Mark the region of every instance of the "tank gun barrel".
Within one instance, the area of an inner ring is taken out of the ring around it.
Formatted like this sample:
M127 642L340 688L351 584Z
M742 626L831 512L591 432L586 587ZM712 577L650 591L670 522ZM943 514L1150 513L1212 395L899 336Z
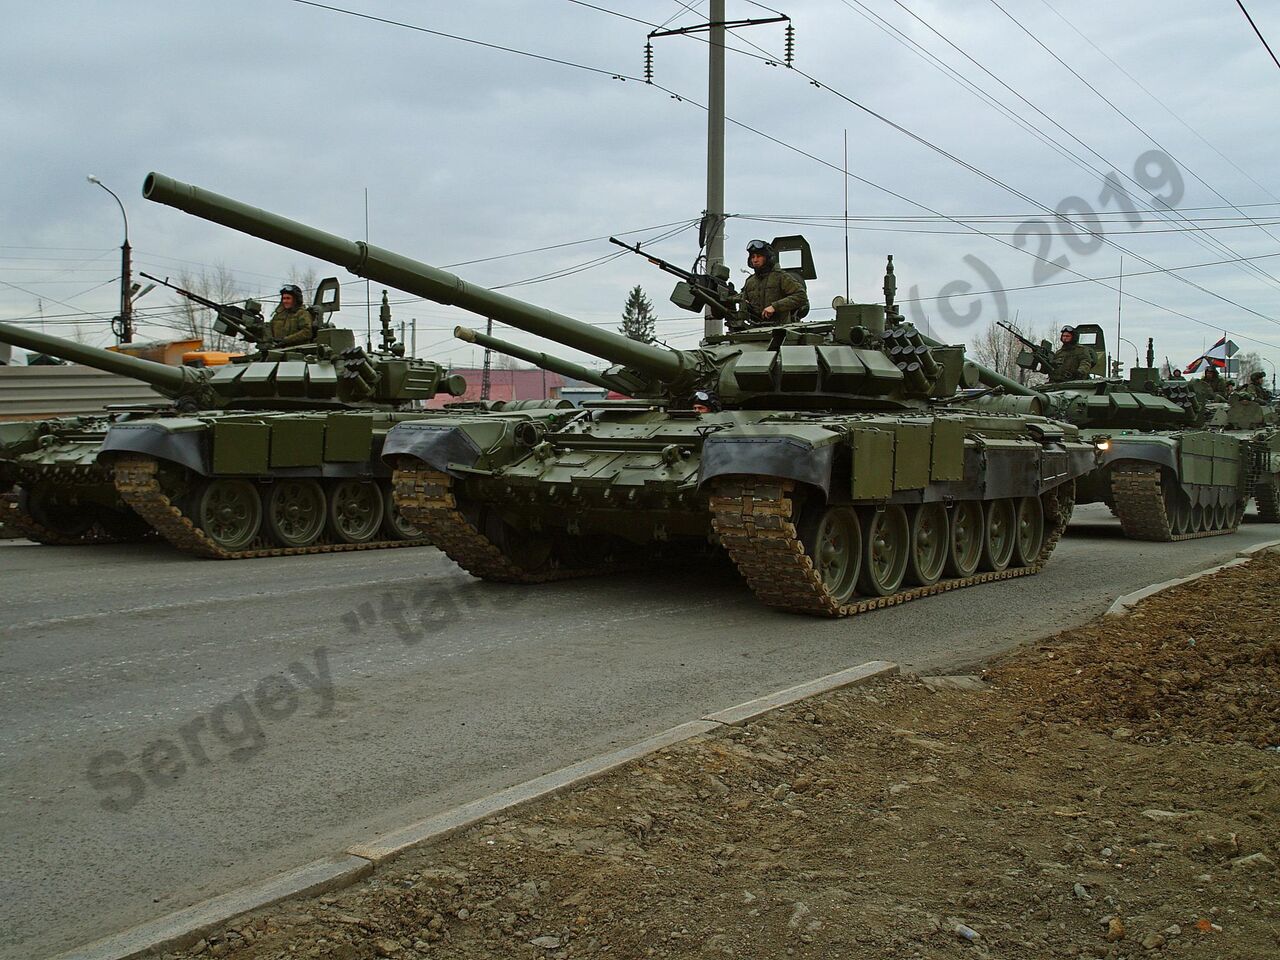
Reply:
M193 368L171 366L84 344L6 323L0 323L0 342L56 357L145 382L167 395L182 394L203 383L206 377Z
M601 374L578 364L555 357L458 325L454 331L454 337L532 364L548 371L589 383L607 390L618 390L621 385Z
M340 266L355 274L443 304L453 305L485 317L489 317L563 345L639 370L649 377L667 382L680 381L695 372L697 354L655 347L469 283L449 272L364 242L345 239L155 172L147 175L142 191L145 198Z

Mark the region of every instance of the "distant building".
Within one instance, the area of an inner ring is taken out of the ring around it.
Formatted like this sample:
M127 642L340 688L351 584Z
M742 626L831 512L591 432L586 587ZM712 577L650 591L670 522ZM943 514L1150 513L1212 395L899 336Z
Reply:
M561 397L571 402L576 406L582 406L584 402L591 402L606 399L607 391L600 386L571 378L565 378L565 384L561 391Z
M560 399L565 385L565 377L536 368L504 369L494 366L490 371L490 387L488 400L517 400ZM463 376L467 382L467 389L464 395L456 398L443 394L438 395L426 403L428 408L439 408L449 403L480 400L483 377L483 369L454 367L449 372Z

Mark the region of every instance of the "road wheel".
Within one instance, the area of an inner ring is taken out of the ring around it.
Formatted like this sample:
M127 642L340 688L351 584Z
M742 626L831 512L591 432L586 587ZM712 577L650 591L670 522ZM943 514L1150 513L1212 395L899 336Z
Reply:
M269 534L278 546L293 548L309 546L318 539L326 523L326 499L323 489L318 481L309 479L287 479L274 482L267 499L266 519Z
M481 509L482 524L479 528L483 535L500 550L505 558L527 574L538 571L549 564L554 543L551 537L519 529L504 521L496 510Z
M920 504L912 510L910 521L910 532L911 548L908 555L906 578L909 583L922 586L932 585L940 579L948 558L949 534L948 515L944 504L940 502Z
M1016 511L1014 503L1011 499L1001 499L987 502L981 560L981 568L990 571L1001 571L1007 567L1012 557L1016 539Z
M93 506L80 503L77 497L68 490L52 485L41 484L31 488L19 487L19 507L37 523L61 537L75 539L85 536L95 523L97 511Z
M250 546L260 531L263 515L262 503L257 488L250 482L242 479L214 478L203 482L195 493L197 527L221 549L231 552L242 550Z
M1189 532L1201 532L1206 529L1205 522L1205 510L1200 503L1192 504L1190 511Z
M1280 522L1280 474L1271 473L1264 476L1255 487L1256 504L1259 517L1263 522L1274 523Z
M416 526L408 522L401 513L398 506L395 502L389 483L385 482L380 484L384 505L382 529L386 539L399 541L420 539L424 536L423 532Z
M950 527L949 548L946 564L947 577L960 578L969 577L975 573L981 560L984 531L984 514L982 501L969 500L957 502L952 511Z
M1171 532L1175 535L1181 535L1191 532L1192 510L1189 498L1181 489L1177 489L1171 499L1172 503L1167 507Z
M827 507L816 504L803 512L798 530L803 546L822 582L834 601L842 604L848 602L855 594L863 560L863 542L862 527L856 511L852 507L838 506Z
M328 530L331 537L338 542L352 544L368 542L375 538L383 520L383 495L377 484L370 480L345 480L334 483L329 492L328 517Z
M1016 533L1012 563L1019 567L1032 566L1037 560L1044 540L1045 520L1042 505L1039 496L1029 496L1018 499L1016 509Z
M871 596L887 596L896 592L902 585L911 548L910 528L905 511L900 505L890 505L881 510L869 510L864 513L863 520L864 541L859 588L862 593Z

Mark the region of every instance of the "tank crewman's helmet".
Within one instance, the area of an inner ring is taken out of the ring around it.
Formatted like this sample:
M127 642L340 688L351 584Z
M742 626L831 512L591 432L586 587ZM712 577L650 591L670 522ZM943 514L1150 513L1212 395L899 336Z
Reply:
M750 266L750 257L756 254L762 254L765 258L765 262L763 270L768 271L773 267L776 261L776 255L771 245L767 242L763 240L752 240L748 244L746 249L748 254L748 266Z
M288 294L293 295L295 308L301 306L303 302L302 292L299 286L295 284L284 284L279 291L281 296Z
M706 412L720 412L722 408L721 402L715 393L707 390L695 390L691 397L693 409L699 410L704 407Z
M1061 327L1060 335L1069 335L1070 339L1073 344L1077 342L1077 332L1075 327L1070 325Z

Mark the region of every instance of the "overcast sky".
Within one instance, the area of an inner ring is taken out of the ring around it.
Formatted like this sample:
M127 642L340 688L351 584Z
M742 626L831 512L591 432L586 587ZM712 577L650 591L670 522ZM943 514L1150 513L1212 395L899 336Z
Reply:
M640 283L658 307L660 335L675 346L695 346L702 321L666 303L672 280L630 254L611 260L610 232L645 241L697 220L705 204L706 42L691 37L654 40L655 87L640 82L647 25L699 23L709 4L661 0L591 0L625 18L567 0L337 0L336 7L579 65L551 62L288 0L134 0L114 3L56 0L7 18L1 42L0 317L112 343L106 319L118 311L120 209L87 175L92 172L121 196L128 213L135 268L163 276L220 264L234 271L246 292L271 298L287 274L314 268L321 276L342 271L140 198L142 179L152 169L350 238L364 237L366 188L370 240L488 286L566 271L569 275L504 291L592 323L614 326L630 286ZM1109 3L1098 0L804 0L781 8L796 25L796 71L766 63L784 48L781 24L733 31L728 61L726 192L728 257L740 285L747 240L803 231L813 244L819 275L809 288L816 307L845 292L843 143L847 130L850 297L878 301L885 253L895 255L901 300L941 338L960 343L1001 314L1037 331L1066 322L1100 321L1114 338L1121 255L1124 259L1123 337L1184 364L1223 333L1280 363L1280 209L1275 114L1280 73L1232 0ZM417 319L419 351L466 366L480 353L449 337L454 323L484 320L392 291L396 321ZM165 337L173 298L155 291L141 301L141 338ZM654 252L687 266L698 252L696 228L655 243ZM339 323L365 328L364 282L347 284ZM1280 12L1258 1L1248 6L1264 36L1280 49ZM1098 236L1054 233L1054 209L1093 226ZM759 4L728 0L730 18L769 16ZM1172 200L1179 213L1121 213L1154 208L1153 195ZM1012 120L965 84L975 85L1024 122ZM1184 282L1160 270L1252 257L1179 271Z

